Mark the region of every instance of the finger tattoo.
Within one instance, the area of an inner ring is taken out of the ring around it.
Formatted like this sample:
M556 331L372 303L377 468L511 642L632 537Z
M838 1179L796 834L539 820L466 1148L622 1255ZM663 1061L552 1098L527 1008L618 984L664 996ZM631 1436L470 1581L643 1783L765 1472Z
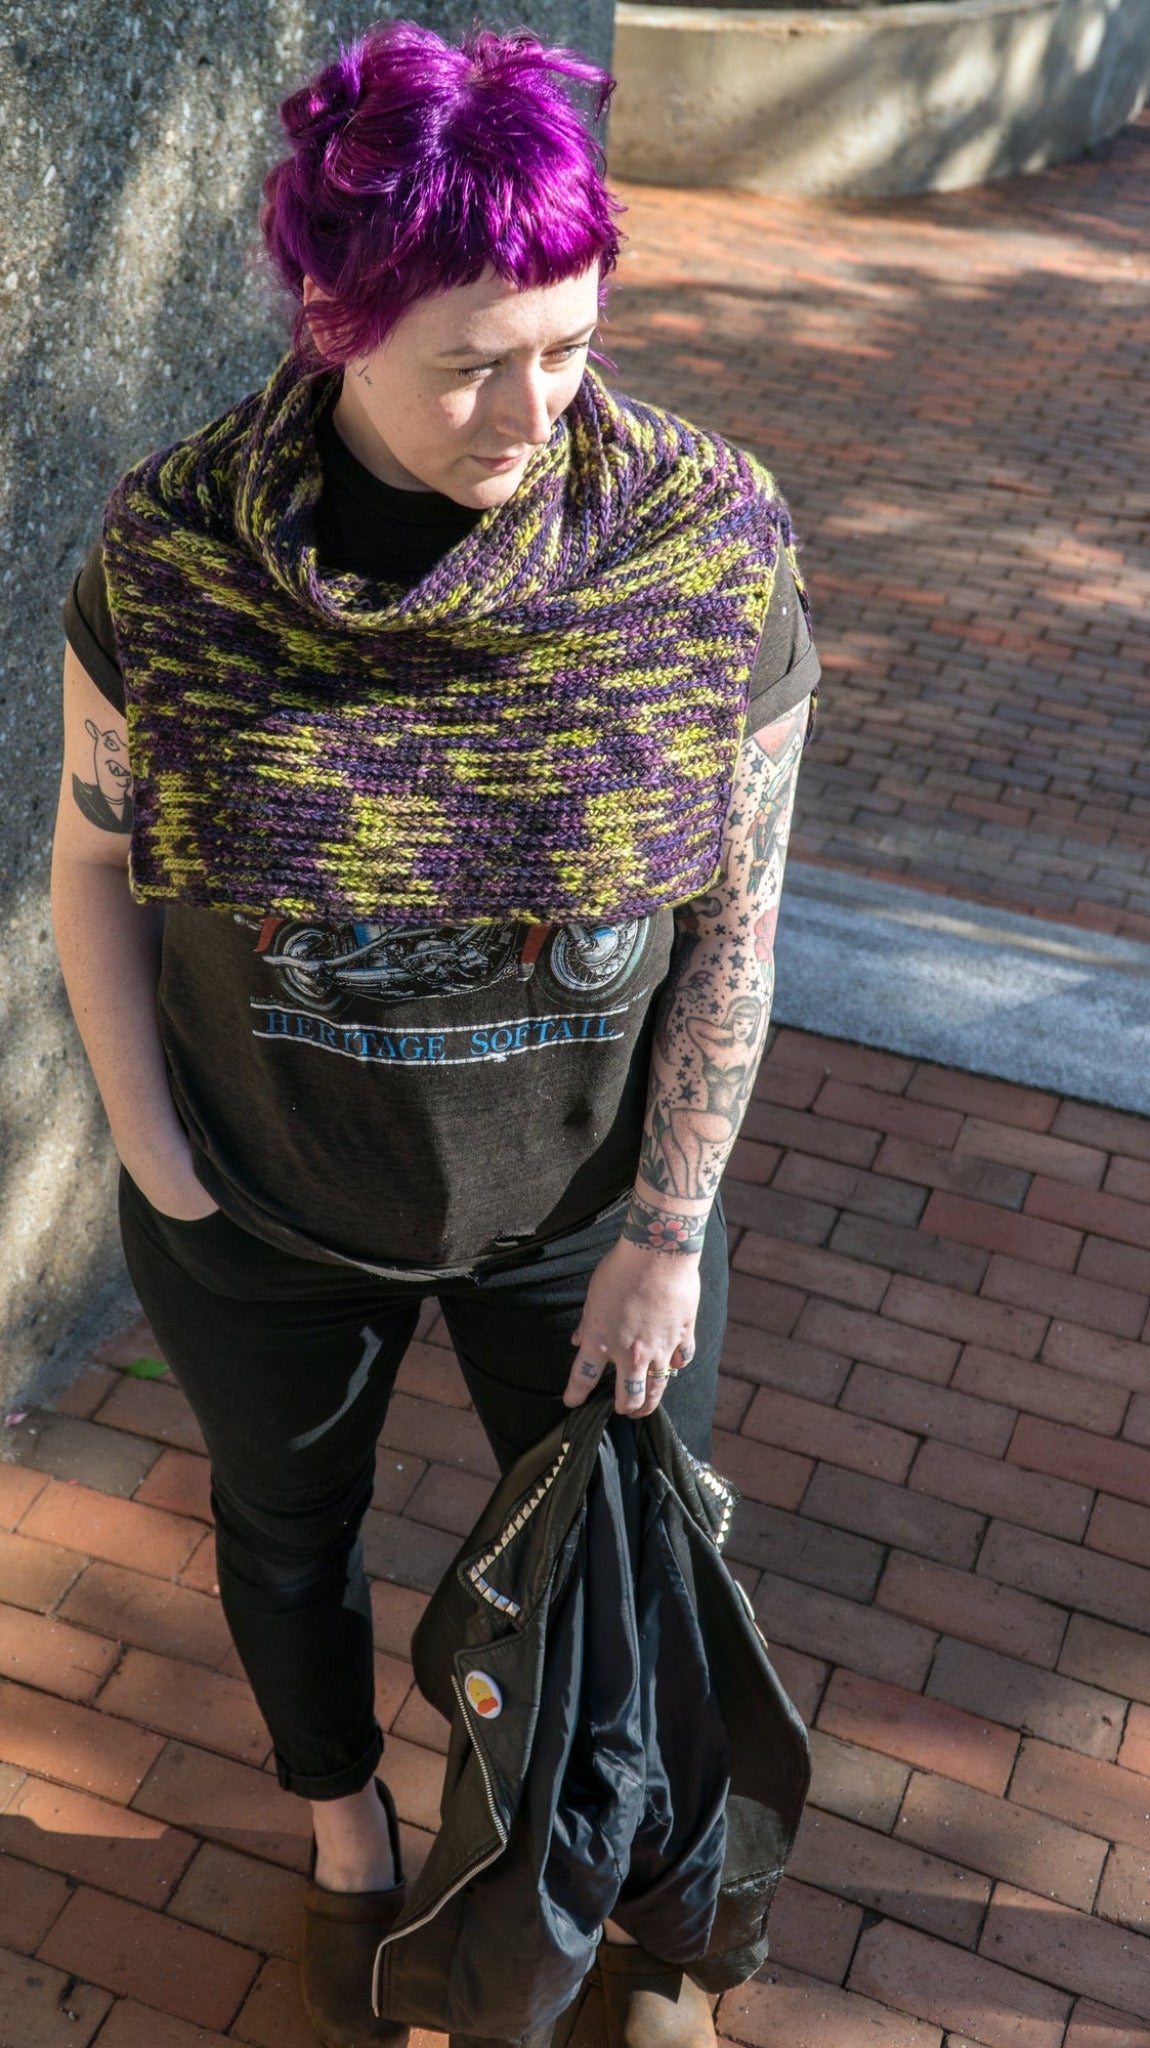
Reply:
M625 1379L624 1386L627 1394L633 1398L639 1398L644 1394L646 1386L645 1377L635 1379Z
M582 1376L587 1379L593 1381L599 1378L602 1368L590 1361L583 1360L580 1364L579 1370Z

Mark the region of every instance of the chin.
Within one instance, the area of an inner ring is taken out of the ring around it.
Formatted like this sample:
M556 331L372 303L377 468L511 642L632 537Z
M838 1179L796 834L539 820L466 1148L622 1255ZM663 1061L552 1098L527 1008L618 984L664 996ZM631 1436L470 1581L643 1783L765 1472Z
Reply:
M461 500L477 509L492 509L505 503L513 496L522 481L526 467L525 463L513 470L481 478L468 485L466 498Z

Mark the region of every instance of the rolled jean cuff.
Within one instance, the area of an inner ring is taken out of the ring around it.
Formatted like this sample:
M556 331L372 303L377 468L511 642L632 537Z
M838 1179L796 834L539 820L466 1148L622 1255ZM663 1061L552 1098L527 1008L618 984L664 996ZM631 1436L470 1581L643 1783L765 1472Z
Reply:
M350 1796L363 1789L373 1778L384 1749L384 1740L381 1728L376 1722L368 1749L357 1762L336 1773L310 1777L294 1772L277 1749L275 1753L275 1766L280 1787L309 1800L321 1801Z

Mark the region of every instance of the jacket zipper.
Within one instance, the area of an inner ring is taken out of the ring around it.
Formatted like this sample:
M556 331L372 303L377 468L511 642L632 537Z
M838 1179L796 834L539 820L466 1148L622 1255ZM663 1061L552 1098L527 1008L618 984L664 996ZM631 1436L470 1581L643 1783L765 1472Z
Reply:
M496 1809L487 1765L481 1750L472 1737L474 1753L480 1766L491 1822L499 1838L497 1846L488 1856L473 1864L446 1890L420 1918L397 1931L384 1936L377 1949L373 1970L372 2002L375 2018L381 2018L380 1997L383 1953L388 1944L417 1931L434 1919L447 1903L475 1877L497 1860L506 1847L507 1835ZM451 1682L465 1725L469 1725L464 1699L456 1676L452 1673Z

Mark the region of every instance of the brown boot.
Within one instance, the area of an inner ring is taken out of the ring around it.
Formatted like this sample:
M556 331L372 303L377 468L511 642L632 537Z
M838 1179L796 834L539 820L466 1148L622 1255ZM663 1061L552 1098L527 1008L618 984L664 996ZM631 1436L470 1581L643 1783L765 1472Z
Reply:
M637 1946L608 1943L605 1938L599 1945L596 1968L603 1995L606 2024L606 2048L717 2048L711 2000L683 1971L663 1963Z
M554 2024L551 2048L605 2048L607 2033L602 1991L597 1972L592 1970L572 2005Z
M305 1896L305 1920L300 1970L304 2005L312 2027L322 2048L406 2048L411 2036L408 2026L374 2016L372 2001L373 1970L379 1941L397 1922L405 1902L397 1818L389 1790L376 1779L377 1792L386 1810L397 1884L386 1890L342 1894L314 1883L315 1849L313 1844L309 1887Z

